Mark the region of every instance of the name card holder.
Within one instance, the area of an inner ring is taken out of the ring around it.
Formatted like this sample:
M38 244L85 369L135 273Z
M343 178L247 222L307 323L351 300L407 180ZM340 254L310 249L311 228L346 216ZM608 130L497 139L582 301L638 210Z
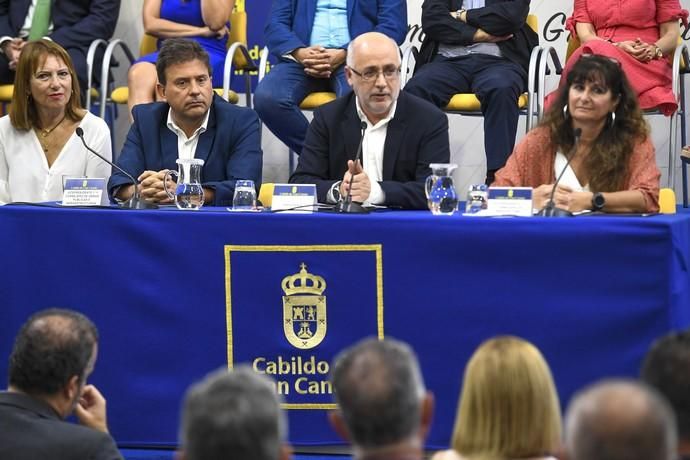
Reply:
M106 188L106 178L90 178L68 177L63 180L63 191L62 206L108 206L109 204Z
M533 189L530 187L489 187L488 194L487 208L488 214L496 216L533 216Z
M290 213L312 213L317 205L316 186L313 184L275 184L273 194L271 209L273 211L278 211Z

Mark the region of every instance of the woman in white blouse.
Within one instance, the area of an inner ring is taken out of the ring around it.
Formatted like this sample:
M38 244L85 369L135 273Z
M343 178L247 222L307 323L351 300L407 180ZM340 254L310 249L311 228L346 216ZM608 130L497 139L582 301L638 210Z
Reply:
M0 202L39 202L60 200L63 192L63 177L78 177L108 178L111 172L110 166L87 150L75 132L77 127L81 127L87 144L108 159L112 157L109 128L104 121L81 108L78 82L71 59L64 49L50 40L39 40L25 44L23 48L17 66L12 104L8 115L0 118Z

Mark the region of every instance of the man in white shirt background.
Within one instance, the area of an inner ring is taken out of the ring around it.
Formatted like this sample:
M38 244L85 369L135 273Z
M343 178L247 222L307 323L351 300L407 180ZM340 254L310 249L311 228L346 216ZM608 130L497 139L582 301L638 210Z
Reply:
M0 80L0 84L12 83L14 78L14 70L25 41L46 37L61 45L69 54L75 67L83 96L87 83L87 71L86 56L91 42L96 39L108 40L112 37L118 18L121 0L0 0Z

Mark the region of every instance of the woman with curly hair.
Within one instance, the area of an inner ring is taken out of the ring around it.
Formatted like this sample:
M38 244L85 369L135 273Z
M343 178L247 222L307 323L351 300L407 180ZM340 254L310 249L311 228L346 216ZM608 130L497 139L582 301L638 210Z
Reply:
M566 168L554 196L555 206L573 212L588 210L616 213L631 212L658 212L658 201L660 173L656 165L655 152L649 133L649 128L643 117L635 94L617 61L599 55L583 55L573 66L555 102L539 126L529 132L517 146L504 168L497 173L494 186L534 186L534 208L541 209L547 203L557 176ZM575 143L575 134L580 131L579 142Z

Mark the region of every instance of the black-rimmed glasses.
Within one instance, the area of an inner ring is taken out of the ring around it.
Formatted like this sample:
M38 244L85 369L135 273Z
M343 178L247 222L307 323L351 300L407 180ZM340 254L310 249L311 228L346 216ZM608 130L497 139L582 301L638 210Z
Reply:
M379 74L382 74L386 80L394 80L400 77L401 67L386 67L382 69L368 69L362 72L360 72L351 67L348 68L355 74L360 77L363 81L368 82L374 81L378 78Z

